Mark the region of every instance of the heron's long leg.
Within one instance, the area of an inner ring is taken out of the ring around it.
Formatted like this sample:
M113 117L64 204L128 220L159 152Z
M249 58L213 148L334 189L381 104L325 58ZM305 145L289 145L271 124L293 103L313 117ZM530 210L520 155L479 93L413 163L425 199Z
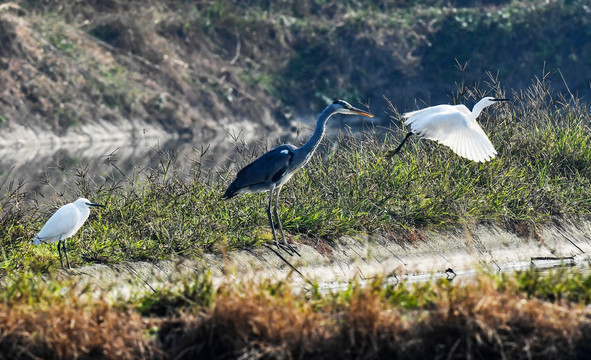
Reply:
M278 210L278 202L282 186L278 186L280 187L277 187L277 191L275 199L275 202L273 210L275 216L278 224L279 225L279 229L282 239L283 244L288 245L283 230L281 221L279 217Z
M279 244L277 239L275 230L272 217L271 208L273 198L273 194L275 189L275 185L273 183L269 191L270 195L267 210L267 214L269 219L270 225L272 231L273 237L275 243L278 247L279 249Z
M274 213L278 224L279 225L279 229L282 239L283 244L296 254L301 256L296 250L296 249L287 242L284 233L282 226L282 225L278 212L278 201L282 187L283 186L279 186L277 189L277 193L275 199Z
M278 249L280 249L284 250L290 254L291 255L292 255L291 251L295 251L288 244L287 246L279 243L277 239L276 233L272 218L271 208L275 187L274 183L270 189L270 194L269 201L267 209L267 214L269 219L272 232L273 236L274 242ZM281 228L281 224L279 223L282 234L283 236L283 232ZM277 220L279 221L279 219L277 216Z
M387 156L390 157L400 152L400 151L405 143L412 134L414 133L410 132L409 131L403 140L396 149L387 153Z

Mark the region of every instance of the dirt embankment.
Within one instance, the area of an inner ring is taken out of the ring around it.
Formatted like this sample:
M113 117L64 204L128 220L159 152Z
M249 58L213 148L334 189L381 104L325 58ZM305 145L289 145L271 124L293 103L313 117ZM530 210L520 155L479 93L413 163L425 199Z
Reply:
M61 272L64 277L74 276L98 285L103 289L110 288L121 297L137 291L151 291L162 286L167 287L176 279L195 272L211 271L216 285L232 279L241 280L250 279L258 281L266 279L281 281L288 277L295 287L306 285L306 279L318 281L321 288L333 290L348 286L348 282L354 279L363 281L382 276L393 282L404 280L411 282L428 280L434 277L471 277L482 267L492 272L509 272L534 267L542 269L555 266L587 266L591 260L590 221L579 221L544 226L535 234L519 234L493 225L480 225L473 228L447 232L428 231L417 235L414 244L407 240L397 241L380 236L341 237L333 246L322 243L311 243L304 240L297 245L301 257L280 254L305 277L294 272L292 267L270 250L264 248L206 256L200 261L179 260L175 261L164 261L156 264L144 263L124 263L111 266L105 265L94 265Z
M180 138L188 140L194 136L200 139L212 139L227 133L242 134L246 139L261 131L272 132L279 128L271 115L272 107L261 90L253 89L232 77L221 55L197 49L177 38L171 39L158 33L157 24L163 16L138 3L127 6L123 4L73 6L49 2L38 8L29 8L13 3L3 4L0 16L0 145L18 147L34 144L41 145L127 140L132 141L148 136L169 139Z
M260 136L289 126L294 116L316 114L331 98L342 97L358 105L366 103L376 115L386 118L391 114L384 96L402 111L415 107L415 102L435 103L445 101L458 87L460 96L473 97L464 86L488 82L487 71L509 89L522 89L544 70L554 72L555 87L588 98L591 39L580 30L589 28L589 8L580 2L538 1L519 4L502 0L480 1L476 5L462 0L411 2L348 1L343 3L285 0L277 2L203 1L121 1L79 2L51 0L27 2L1 2L0 14L0 145L83 139L90 136L107 138L123 133L145 128L172 133L189 139L193 136L207 138L228 133ZM459 65L468 64L466 70L458 71Z

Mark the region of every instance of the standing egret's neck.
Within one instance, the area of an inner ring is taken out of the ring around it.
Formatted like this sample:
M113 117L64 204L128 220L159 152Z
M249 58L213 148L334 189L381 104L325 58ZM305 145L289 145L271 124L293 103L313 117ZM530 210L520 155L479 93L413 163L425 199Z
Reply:
M494 103L489 100L485 98L484 98L475 104L471 113L471 118L474 120L479 116L483 109L493 104Z
M325 130L325 124L329 117L335 113L331 105L330 107L325 108L319 116L317 120L316 127L314 132L307 142L295 151L294 155L293 164L298 167L304 166L309 160L313 154L320 143L324 134Z

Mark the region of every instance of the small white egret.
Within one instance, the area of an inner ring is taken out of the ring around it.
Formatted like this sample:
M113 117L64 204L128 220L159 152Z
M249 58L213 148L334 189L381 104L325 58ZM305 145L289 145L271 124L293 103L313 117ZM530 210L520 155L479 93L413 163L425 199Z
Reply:
M435 141L449 147L458 155L476 162L485 162L494 158L497 153L489 138L476 121L483 109L499 101L510 101L507 99L485 97L476 103L471 111L464 105L439 105L403 114L405 120L404 124L410 126L411 130L397 148L388 154L393 155L399 152L406 141L413 134Z
M87 219L90 213L90 207L104 207L104 205L92 203L87 198L78 198L75 202L67 204L59 208L50 218L45 224L34 240L34 244L38 245L42 243L49 243L58 242L57 246L62 268L64 267L61 253L60 244L64 251L68 268L71 268L70 265L66 248L66 239L72 236L77 232Z
M336 100L322 111L317 120L314 132L305 144L298 148L292 145L286 144L278 146L261 156L238 172L236 178L230 185L223 196L224 199L230 199L239 194L264 192L269 191L270 195L267 208L267 213L274 241L277 247L291 254L290 251L297 252L286 242L278 212L278 200L282 187L292 176L298 170L304 166L310 159L324 136L326 122L333 114L360 115L372 118L373 115L365 111L355 108L345 101L341 100ZM274 192L276 193L274 208L274 212L282 239L282 246L278 242L272 217L271 208Z

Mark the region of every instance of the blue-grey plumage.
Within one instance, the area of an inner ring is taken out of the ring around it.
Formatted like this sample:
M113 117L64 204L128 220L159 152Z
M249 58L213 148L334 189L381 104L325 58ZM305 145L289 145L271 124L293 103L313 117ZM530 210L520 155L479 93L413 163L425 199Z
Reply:
M341 100L336 100L322 111L317 120L315 131L305 144L298 148L288 144L281 145L264 154L238 172L236 178L230 185L223 196L224 199L229 199L239 194L246 193L253 193L269 191L270 195L267 209L267 213L270 223L274 240L277 246L289 252L296 250L286 242L277 209L279 196L282 186L290 179L293 174L308 162L320 143L324 134L326 121L334 114L360 115L370 117L374 116L366 112L355 108L345 101ZM276 189L274 213L278 223L283 245L280 245L277 239L271 213L271 205L275 189Z
M253 162L239 171L234 182L227 189L223 197L229 199L241 193L251 193L268 191L270 183L279 181L286 173L293 158L294 152L296 149L293 145L285 144L276 147L264 154Z

